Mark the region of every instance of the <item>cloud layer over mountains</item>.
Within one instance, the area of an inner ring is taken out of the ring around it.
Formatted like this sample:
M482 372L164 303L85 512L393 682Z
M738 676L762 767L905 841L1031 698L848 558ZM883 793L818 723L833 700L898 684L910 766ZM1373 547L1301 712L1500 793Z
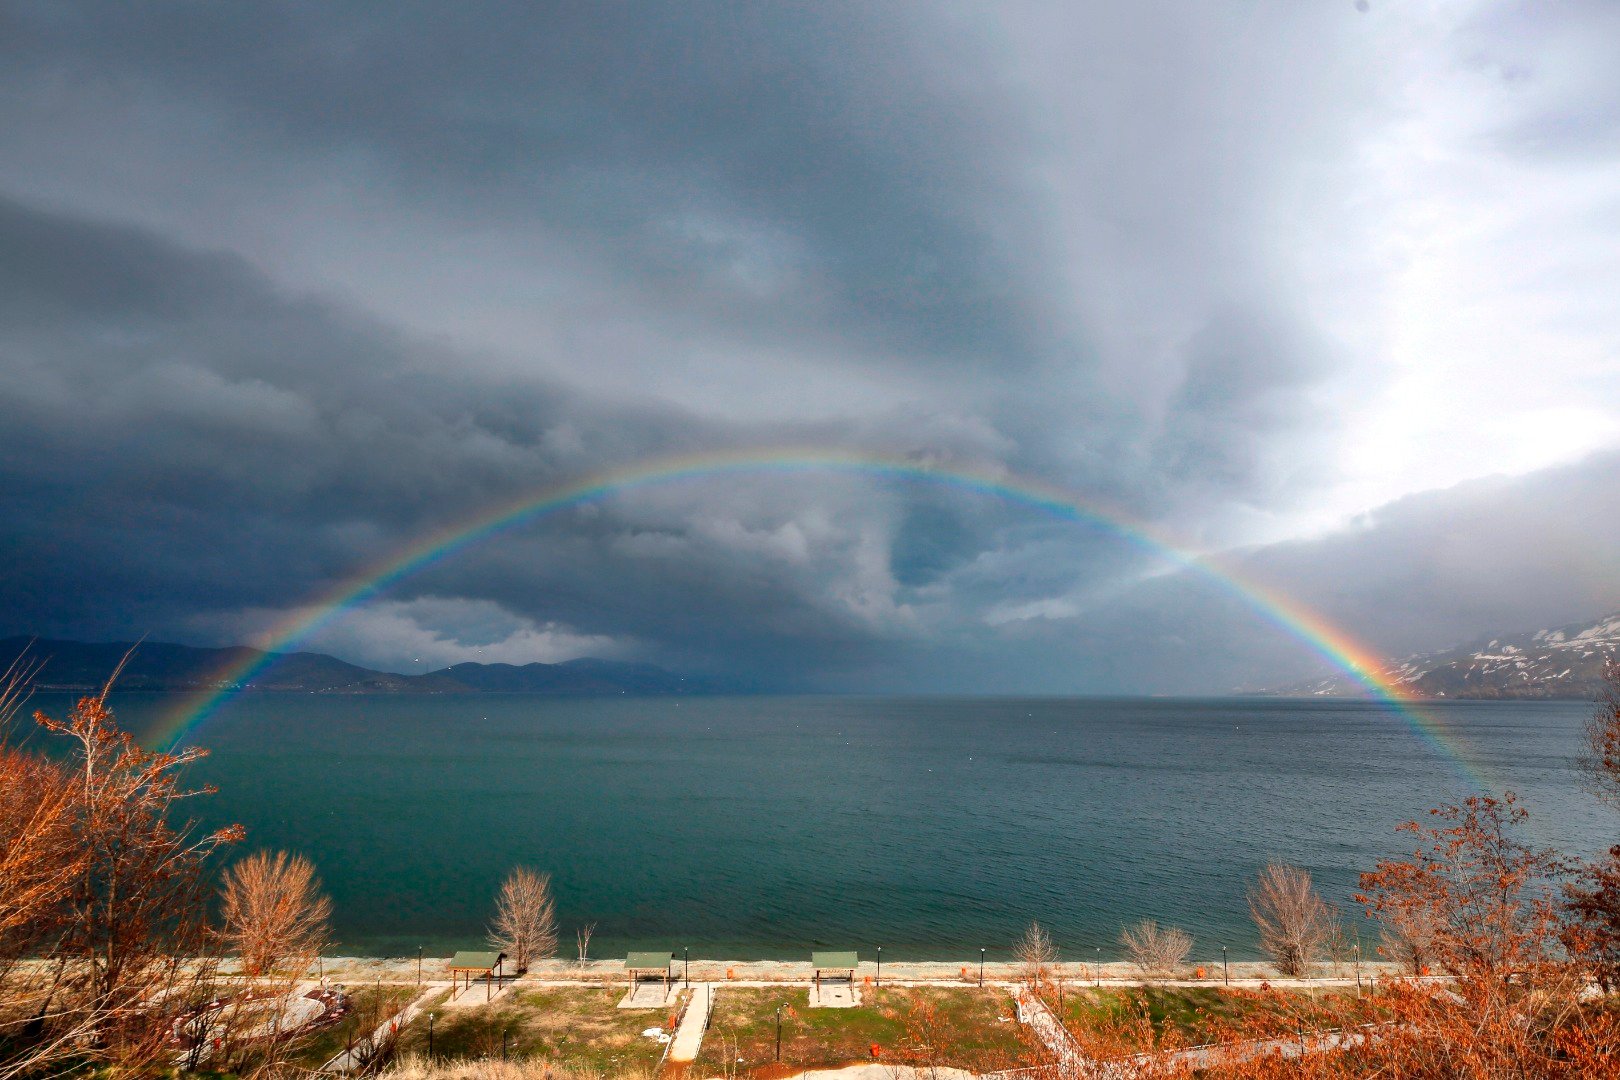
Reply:
M530 492L600 470L674 455L798 444L1039 477L1231 560L1382 648L1397 653L1620 608L1620 313L1620 78L1604 59L1620 28L1611 6L1274 4L1232 13L1176 5L994 6L395 5L387 12L272 4L85 10L0 2L0 481L5 488L0 634L250 641L333 586L424 537ZM617 655L793 688L1192 692L1304 677L1321 662L1226 593L1110 533L955 489L827 473L693 479L626 493L474 546L411 577L307 644L377 667Z

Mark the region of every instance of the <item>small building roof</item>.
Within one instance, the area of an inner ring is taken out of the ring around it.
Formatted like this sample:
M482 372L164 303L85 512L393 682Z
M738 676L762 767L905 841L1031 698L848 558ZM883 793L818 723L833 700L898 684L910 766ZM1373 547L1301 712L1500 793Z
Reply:
M854 970L858 965L858 954L854 951L817 951L812 953L812 963L814 968L818 970Z
M448 966L454 970L476 970L481 971L492 970L504 957L504 953L476 951L456 951Z
M626 970L667 970L673 962L672 954L667 952L645 951L637 951L628 953L625 963Z

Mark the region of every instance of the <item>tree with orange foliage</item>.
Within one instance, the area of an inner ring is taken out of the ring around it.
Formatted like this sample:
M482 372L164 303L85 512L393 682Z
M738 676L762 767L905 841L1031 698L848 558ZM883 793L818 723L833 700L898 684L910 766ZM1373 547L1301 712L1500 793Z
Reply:
M1604 689L1599 695L1596 708L1587 725L1585 745L1577 763L1587 787L1603 802L1620 810L1620 661L1606 663Z
M10 746L0 748L0 832L7 840L0 892L6 895L5 955L31 954L43 962L3 968L0 983L0 1078L64 1069L71 1062L87 1068L105 1064L137 1071L170 1055L168 1016L172 1004L204 988L211 972L205 961L205 862L214 852L240 838L239 826L201 834L190 822L176 821L176 804L198 792L182 787L179 772L204 752L195 749L176 753L146 751L117 727L107 703L111 683L98 695L80 700L65 721L35 713L40 728L67 743L66 753L51 759Z
M1554 853L1526 845L1515 836L1528 814L1511 793L1499 798L1479 796L1431 812L1444 827L1402 826L1425 841L1409 860L1381 862L1373 872L1362 875L1360 899L1372 913L1399 927L1422 926L1435 964L1456 977L1446 985L1399 981L1388 986L1386 1004L1397 1022L1376 1048L1377 1055L1408 1068L1429 1067L1442 1060L1456 1062L1454 1076L1558 1075L1558 1040L1568 1026L1583 1021L1578 997L1585 981L1560 944L1564 931L1556 890L1564 866Z
M1425 843L1407 860L1386 860L1361 877L1362 893L1356 897L1371 913L1399 928L1421 925L1432 957L1447 973L1505 981L1511 975L1533 980L1543 971L1563 972L1558 939L1560 913L1551 887L1562 872L1562 862L1553 851L1529 848L1514 835L1528 814L1511 792L1502 797L1472 796L1461 806L1445 806L1429 812L1447 826L1435 829L1410 821L1400 828L1421 837Z
M1433 979L1384 979L1375 995L1311 1000L1273 990L1249 996L1235 1017L1209 1016L1197 1039L1214 1045L1178 1052L1143 1016L1122 1017L1101 1035L1086 1035L1081 1044L1093 1054L1118 1056L1134 1047L1148 1054L1127 1064L1134 1075L1240 1078L1247 1080L1376 1077L1495 1080L1506 1077L1581 1080L1620 1077L1620 1015L1583 1004L1584 974L1560 944L1567 929L1557 891L1563 864L1553 853L1526 845L1516 834L1527 814L1512 795L1477 798L1433 811L1436 824L1402 826L1422 841L1408 859L1384 861L1361 878L1361 896L1370 916L1398 927L1418 928L1432 962L1447 975Z
M1571 924L1566 932L1566 945L1583 959L1605 993L1620 989L1620 845L1614 845L1600 859L1581 864L1567 890ZM1607 666L1605 688L1587 728L1586 748L1579 762L1588 788L1603 802L1620 810L1620 663Z

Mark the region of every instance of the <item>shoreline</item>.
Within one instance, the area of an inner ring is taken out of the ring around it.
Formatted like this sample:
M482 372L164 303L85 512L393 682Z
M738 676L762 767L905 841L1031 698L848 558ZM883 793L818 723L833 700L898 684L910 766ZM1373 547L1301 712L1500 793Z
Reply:
M1218 958L1213 963L1197 960L1166 976L1148 976L1126 961L1085 962L1068 960L1046 966L1050 977L1081 989L1088 984L1224 986L1228 975L1232 986L1254 987L1262 983L1291 986L1355 985L1358 969L1354 961L1320 964L1307 979L1281 976L1268 961L1231 961L1225 973ZM693 957L686 966L678 955L671 963L676 980L730 985L809 983L815 972L810 960L732 960ZM327 982L418 982L418 958L334 956L321 958L316 967ZM626 976L623 957L583 961L554 959L534 963L521 977L509 974L501 981L522 983L595 984L622 982ZM977 986L980 968L977 956L967 961L886 961L882 966L882 982ZM1025 967L1017 961L986 961L983 966L984 983L1001 985L1022 981ZM1406 974L1397 963L1363 959L1358 966L1360 976L1386 978ZM419 980L424 984L446 980L446 957L423 956ZM863 958L854 973L857 983L880 980L876 961ZM221 970L229 974L234 967L228 960Z

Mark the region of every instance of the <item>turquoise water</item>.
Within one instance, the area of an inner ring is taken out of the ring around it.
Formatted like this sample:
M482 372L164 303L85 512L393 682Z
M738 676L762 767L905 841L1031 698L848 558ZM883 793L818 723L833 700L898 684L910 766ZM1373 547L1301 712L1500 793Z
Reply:
M268 694L238 698L194 736L213 753L195 772L221 792L206 801L208 820L243 822L250 845L303 851L316 861L334 900L339 951L405 955L424 944L431 954L478 943L500 878L515 863L553 873L566 948L578 923L598 923L592 954L690 946L695 956L800 957L811 946L847 946L899 959L1004 954L1031 917L1043 921L1068 956L1111 955L1120 924L1146 915L1190 929L1200 955L1253 954L1243 889L1268 857L1310 867L1329 896L1348 905L1356 873L1406 846L1392 827L1468 790L1462 773L1398 717L1371 703L1335 700L873 699L805 698L574 700L537 697L330 697ZM1590 705L1446 703L1430 709L1470 761L1526 798L1536 840L1586 852L1606 843L1617 822L1576 789L1571 764ZM128 695L114 704L135 731L174 703L157 695ZM35 703L60 712L66 699L42 695Z

